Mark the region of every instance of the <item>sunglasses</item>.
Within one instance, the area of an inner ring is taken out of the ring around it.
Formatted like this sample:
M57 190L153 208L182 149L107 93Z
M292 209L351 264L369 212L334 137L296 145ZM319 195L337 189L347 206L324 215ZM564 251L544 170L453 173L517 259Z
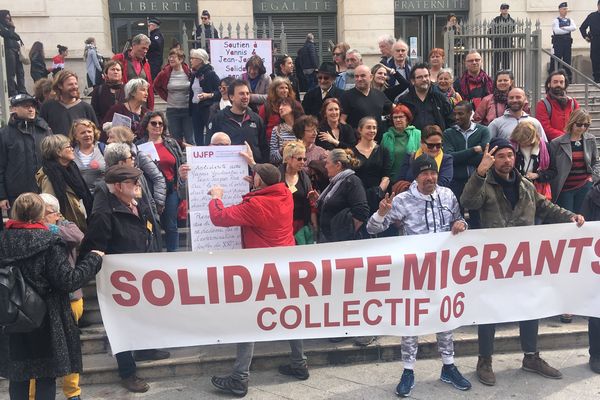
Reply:
M159 121L151 121L149 122L151 126L156 127L161 127L165 124L163 122Z
M428 149L432 150L436 148L439 149L443 148L442 147L442 143L430 143L424 142Z
M305 157L293 157L298 161L302 161L306 162L307 160L307 158Z
M333 56L341 56L344 54L342 53L337 53L335 52L334 51Z
M575 127L576 126L580 128L583 127L588 128L590 127L590 123L575 123Z

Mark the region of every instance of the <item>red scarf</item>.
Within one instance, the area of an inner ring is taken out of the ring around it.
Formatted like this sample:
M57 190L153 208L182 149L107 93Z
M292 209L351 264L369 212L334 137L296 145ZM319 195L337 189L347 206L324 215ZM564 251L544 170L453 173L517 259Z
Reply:
M464 73L460 81L460 87L461 93L465 95L468 99L466 100L471 100L470 92L472 92L471 85L475 88L482 87L486 89L486 95L493 93L493 82L487 76L485 72L481 70L477 77L471 76L468 71Z
M6 223L5 228L8 229L38 229L49 230L47 226L44 224L40 222L28 222L20 221L9 219Z

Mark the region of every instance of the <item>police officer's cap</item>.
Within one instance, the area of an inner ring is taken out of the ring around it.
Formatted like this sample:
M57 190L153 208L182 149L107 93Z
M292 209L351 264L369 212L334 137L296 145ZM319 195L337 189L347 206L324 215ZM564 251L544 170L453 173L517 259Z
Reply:
M559 9L562 8L566 8L568 7L567 2L564 2L560 3L558 7Z
M149 25L151 23L160 26L161 22L157 17L149 17L148 20Z

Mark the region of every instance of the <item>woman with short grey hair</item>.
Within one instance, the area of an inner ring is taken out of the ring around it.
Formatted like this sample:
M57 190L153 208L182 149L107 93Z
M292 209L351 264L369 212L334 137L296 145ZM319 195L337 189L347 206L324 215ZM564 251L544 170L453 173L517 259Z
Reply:
M204 131L209 121L210 107L221 100L221 95L219 90L220 80L209 62L209 55L204 49L192 49L190 52L190 62L192 70L192 74L189 91L189 106L192 117L195 144L199 146L204 145Z
M116 104L109 109L104 118L102 125L107 122L112 122L115 114L120 114L130 118L130 127L134 133L140 137L138 131L140 121L148 110L146 103L148 99L150 86L147 81L141 78L136 78L128 81L124 87L124 92L125 102Z

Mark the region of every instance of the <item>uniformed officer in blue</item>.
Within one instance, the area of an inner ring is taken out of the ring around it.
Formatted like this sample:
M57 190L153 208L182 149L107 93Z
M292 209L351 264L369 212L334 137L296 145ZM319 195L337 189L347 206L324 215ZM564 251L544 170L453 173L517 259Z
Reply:
M155 17L148 17L148 29L151 42L146 56L150 65L152 77L153 81L161 70L163 62L164 38L160 30L161 21Z
M559 16L554 19L552 26L553 36L552 35L553 52L555 56L570 65L571 64L572 38L571 33L577 29L576 25L573 19L567 17L568 7L567 1L559 4ZM550 73L558 69L565 69L568 76L569 82L572 82L572 74L571 70L563 65L561 65L553 59L551 59L549 71L548 72Z
M598 8L597 12L589 14L580 27L580 31L585 40L591 43L590 57L592 62L593 76L595 82L600 84L600 0L597 3Z

